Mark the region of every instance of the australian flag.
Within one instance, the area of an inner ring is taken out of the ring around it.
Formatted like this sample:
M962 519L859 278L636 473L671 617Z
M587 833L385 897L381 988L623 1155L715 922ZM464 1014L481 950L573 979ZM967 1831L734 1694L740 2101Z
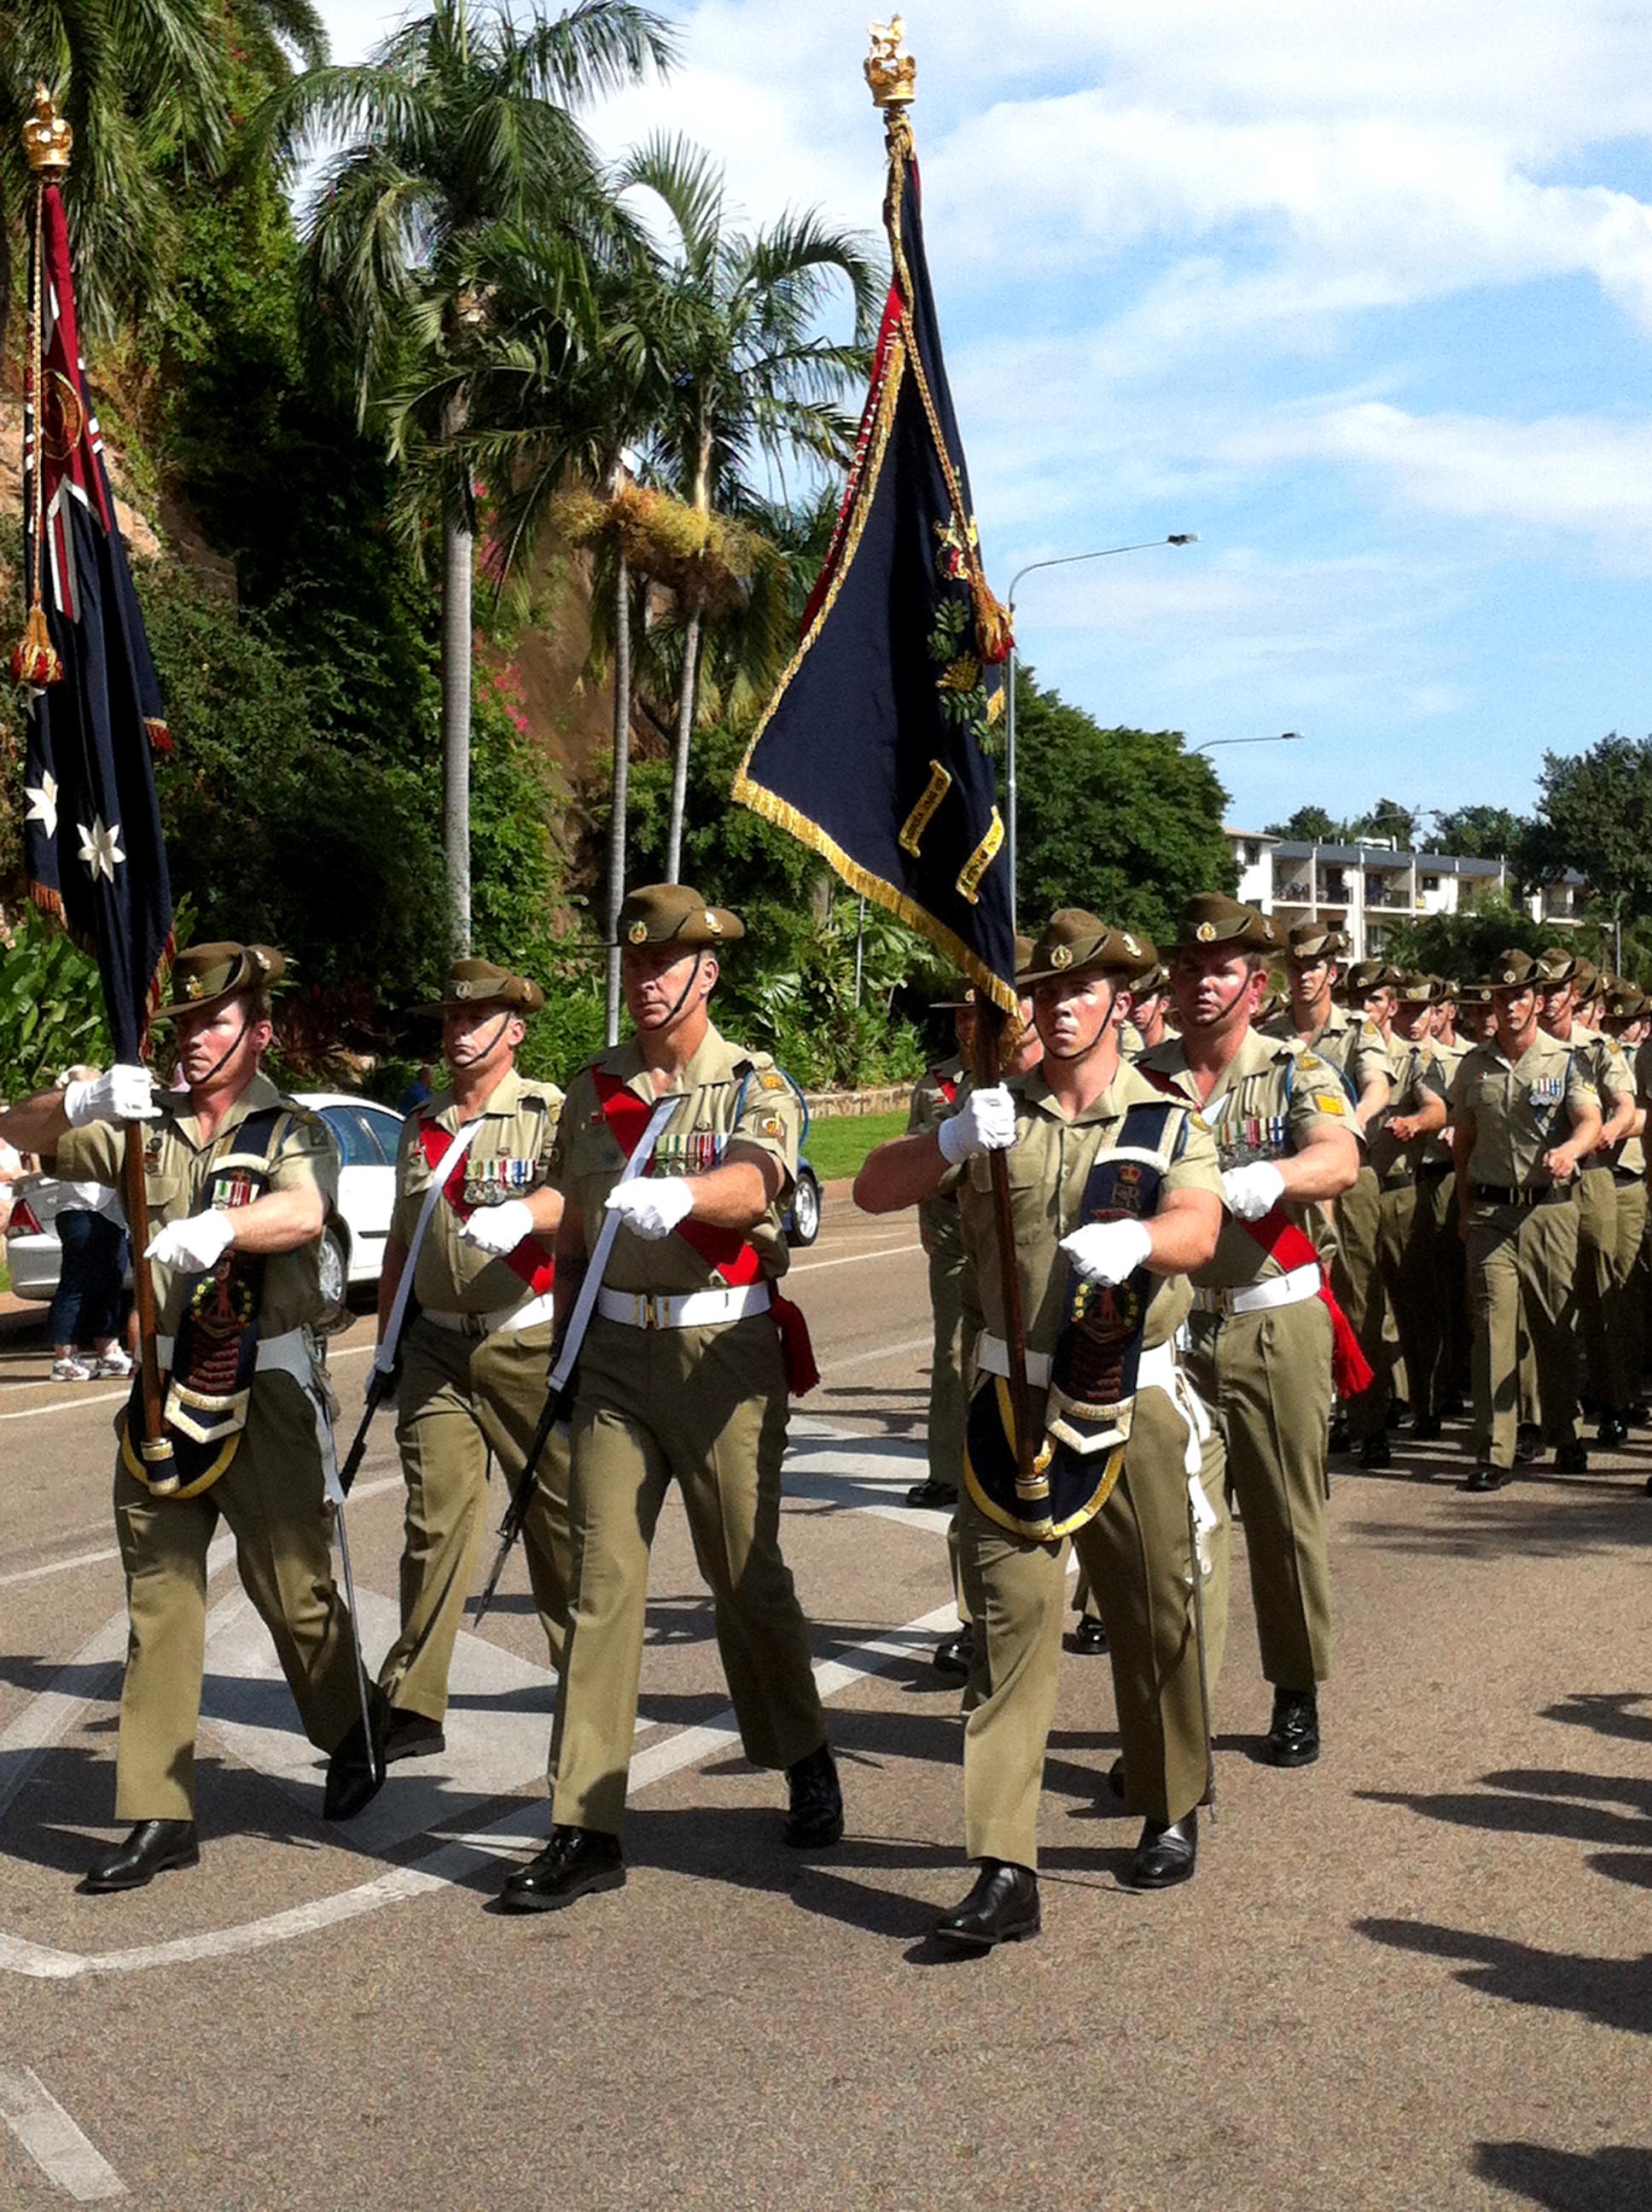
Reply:
M886 214L894 269L851 477L826 563L805 613L802 639L734 781L733 797L819 852L849 884L922 932L1005 1012L1015 1012L1012 907L995 791L994 728L1002 703L1001 664L1011 646L1007 617L987 588L923 248L920 182L908 122L899 113L889 119L890 170Z
M116 1056L125 1062L140 1058L173 948L173 908L151 755L171 748L155 672L118 525L79 349L66 221L58 185L38 184L32 243L23 454L28 628L12 659L12 675L28 690L24 853L35 903L58 915L97 957Z

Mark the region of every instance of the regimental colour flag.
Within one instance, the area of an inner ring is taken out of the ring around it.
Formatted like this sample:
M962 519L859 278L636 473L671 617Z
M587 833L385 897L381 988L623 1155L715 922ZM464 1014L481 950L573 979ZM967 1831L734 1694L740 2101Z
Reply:
M1007 615L986 586L965 462L948 385L923 245L920 182L909 119L914 64L898 52L899 19L877 43L866 74L886 118L890 170L884 214L894 266L853 465L826 562L806 610L801 641L758 728L733 784L733 797L817 851L848 884L927 935L988 999L1015 1012L1012 904L995 788L994 729L1002 705L1002 664L1011 647Z
M25 580L29 612L24 639L12 656L12 675L27 690L25 854L33 898L96 953L116 1056L125 1062L140 1058L173 948L173 908L151 754L171 749L155 674L119 531L78 343L67 227L58 185L42 177L33 191L24 425Z

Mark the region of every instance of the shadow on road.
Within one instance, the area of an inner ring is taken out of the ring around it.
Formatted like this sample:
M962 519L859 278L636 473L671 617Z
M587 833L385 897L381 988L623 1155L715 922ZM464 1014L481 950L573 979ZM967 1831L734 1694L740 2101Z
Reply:
M1482 2142L1475 2146L1475 2172L1481 2179L1551 2212L1620 2212L1652 2203L1652 2151L1631 2145L1605 2146L1590 2154L1572 2153L1545 2145L1517 2142Z
M1652 2035L1652 1954L1616 1960L1546 1950L1513 1940L1417 1922L1366 1917L1353 1923L1359 1932L1390 1947L1442 1959L1468 1961L1455 1978L1466 1986L1516 2003L1571 2012L1613 2029Z
M1631 1471L1623 1479L1580 1477L1531 1479L1521 1473L1510 1488L1479 1498L1458 1493L1446 1514L1422 1521L1361 1520L1345 1526L1344 1535L1399 1553L1491 1559L1511 1554L1554 1559L1652 1547L1652 1500L1643 1492L1641 1475ZM1553 1492L1565 1491L1563 1510ZM1347 1471L1338 1469L1336 1482L1348 1479ZM1525 1495L1537 1487L1545 1494Z

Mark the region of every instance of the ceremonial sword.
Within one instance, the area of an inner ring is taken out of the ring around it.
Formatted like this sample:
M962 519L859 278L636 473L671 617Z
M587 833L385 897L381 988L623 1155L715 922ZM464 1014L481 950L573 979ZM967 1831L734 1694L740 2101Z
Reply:
M548 1382L546 1398L522 1470L499 1528L500 1544L489 1574L475 1601L471 1627L478 1627L490 1607L508 1556L520 1532L537 1487L538 1465L553 1429L565 1418L573 1371L598 1298L622 1216L610 1210L605 1215ZM615 1188L640 1176L648 1167L658 1139L684 1095L674 1093L657 1101L638 1145L628 1160Z

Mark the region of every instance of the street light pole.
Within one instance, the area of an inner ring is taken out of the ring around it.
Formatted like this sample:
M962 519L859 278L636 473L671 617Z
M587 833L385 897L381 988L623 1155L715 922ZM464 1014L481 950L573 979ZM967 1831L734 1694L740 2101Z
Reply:
M1178 532L1159 538L1028 563L1011 578L1006 605L1012 633L1007 663L1007 690L1005 712L1005 851L1010 884L1011 929L1015 927L1018 913L1017 884L1017 784L1016 741L1016 678L1017 653L1012 636L1017 590L1024 578L1036 571L1150 549L1163 544L1182 546L1199 542L1198 532Z
M1291 731L1257 737L1212 740L1203 744L1188 749L1189 757L1207 752L1218 746L1266 743L1305 741L1305 733Z

